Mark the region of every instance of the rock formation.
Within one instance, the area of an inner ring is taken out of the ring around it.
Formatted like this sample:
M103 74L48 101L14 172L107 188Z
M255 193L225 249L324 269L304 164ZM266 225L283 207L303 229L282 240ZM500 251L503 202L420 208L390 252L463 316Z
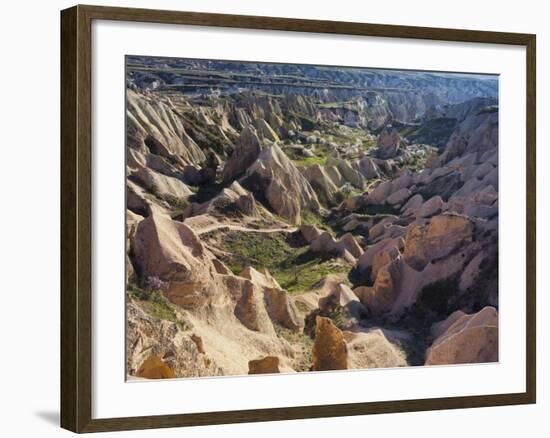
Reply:
M230 157L225 164L223 172L223 179L226 184L244 173L249 166L256 160L262 148L256 129L251 125L247 125L241 133L235 149Z
M398 154L401 145L402 139L397 130L390 126L385 128L380 134L378 138L377 147L377 156L382 159L386 159L393 158Z
M266 356L266 357L259 359L249 361L249 370L248 374L265 374L280 373L279 366L279 358L275 356Z
M436 338L426 354L426 365L497 362L498 360L498 313L494 307L485 307L477 313L469 315L459 311L450 315L448 319L435 328Z
M270 207L278 214L293 224L300 224L303 211L308 210L317 212L321 209L316 193L308 182L277 145L273 144L265 148L260 154L255 161L247 170L245 185L249 187L258 188L262 193Z
M339 370L348 369L348 355L346 343L342 332L334 326L330 319L323 317L317 316L316 323L315 342L312 353L312 369L316 371Z

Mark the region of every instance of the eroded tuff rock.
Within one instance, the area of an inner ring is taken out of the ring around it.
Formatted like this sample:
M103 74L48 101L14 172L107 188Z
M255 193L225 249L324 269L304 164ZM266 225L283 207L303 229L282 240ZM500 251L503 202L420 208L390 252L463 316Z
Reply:
M385 331L378 328L362 331L352 332L346 330L343 334L346 341L349 358L350 368L356 369L377 368L390 368L407 366L406 353L396 345L389 341Z
M328 204L335 204L339 190L327 172L326 169L318 164L313 165L300 169L304 176L316 192L320 200L324 200Z
M329 293L321 297L318 302L318 308L321 314L329 314L338 308L342 308L348 321L348 325L352 325L356 323L366 316L367 314L366 310L359 300L356 294L344 283L341 282L332 287Z
M186 200L192 193L188 186L180 180L176 178L164 175L145 167L143 167L132 174L132 177L139 181L141 185L151 191L157 196L164 198L170 197L171 200Z
M265 374L280 373L279 364L279 358L275 356L266 356L266 357L249 361L249 369L248 374Z
M354 187L362 189L364 184L364 178L362 174L352 166L348 160L336 158L332 156L328 158L326 163L327 169L331 167L336 168L341 176L343 182L347 182L354 186Z
M296 331L303 327L303 323L298 312L286 291L282 289L275 279L271 276L267 270L261 273L249 266L239 275L250 280L259 288L262 290L265 307L269 315L271 320L286 328Z
M367 180L368 179L380 178L380 172L377 166L372 159L368 157L363 157L359 162L359 170Z
M229 186L224 188L215 196L211 199L201 204L193 203L191 207L191 216L208 215L224 220L232 219L236 217L248 216L252 218L272 218L272 214L264 208L261 204L257 202L253 195L242 187L237 181L233 181Z
M403 202L413 193L404 191L404 189L408 189L413 185L414 181L413 177L410 172L405 172L400 176L393 180L385 181L378 185L373 190L366 194L366 200L367 204L382 205L389 203ZM399 192L399 196L395 195L395 199L389 202L388 199L392 200L391 196Z
M402 139L396 129L390 126L383 129L378 138L377 146L378 146L377 152L377 156L382 159L387 159L395 157L398 153L402 142Z
M223 179L226 184L243 174L246 170L257 158L260 153L262 146L256 130L252 125L246 125L242 131L236 145L235 149L230 157L225 164L223 171Z
M268 123L263 119L256 119L255 124L258 134L262 139L266 139L272 142L279 142L279 137Z
M336 239L327 231L321 233L319 237L318 237L310 243L310 251L328 254L334 254L346 259L353 261L364 253L361 247L357 242L353 235L349 233L344 234L341 238Z
M184 307L198 308L208 305L216 294L216 285L211 276L210 259L214 258L204 247L197 235L184 223L174 221L168 216L153 210L150 216L140 222L137 228L134 240L134 258L137 269L144 278L155 277L167 283L163 292L170 301Z
M494 307L486 307L476 313L469 315L459 311L454 313L445 321L435 328L436 339L426 353L426 365L494 362L498 361L498 313Z
M415 222L411 223L405 238L388 238L382 240L372 247L359 258L357 266L365 272L370 272L372 286L363 286L355 291L361 301L370 312L375 315L386 314L396 319L416 303L423 290L429 286L454 277L477 255L480 249L480 243L474 242L474 226L470 219L457 215L445 214L432 217L430 221L424 224ZM471 277L480 274L472 267Z
M341 275L337 274L330 274L325 277L310 290L299 294L293 294L292 298L296 305L299 305L301 310L307 315L311 314L319 309L319 304L321 300L330 295L342 284L346 281Z
M173 378L177 377L173 370L162 360L159 356L151 355L142 363L136 374L137 377L152 379L156 379Z
M315 239L316 240L321 234L323 232L313 225L301 225L299 229L300 232L303 237L308 244L312 243Z
M446 146L443 156L443 161L449 161L453 158L470 153L475 153L479 156L488 151L496 148L498 144L498 106L487 106L467 116L456 128Z
M244 185L265 198L270 207L278 214L294 224L300 224L302 211L307 210L318 212L321 207L315 192L309 183L280 148L275 143L265 148L260 154L255 162L248 168L246 178L242 181Z
M137 377L154 378L189 377L195 377L205 375L218 375L222 372L211 358L200 351L190 334L181 329L177 323L163 320L149 315L133 302L131 300L127 305L127 345L126 343L128 373Z
M263 302L263 294L261 290L254 285L251 281L244 280L237 284L240 296L236 304L235 311L235 315L241 322L248 329L273 336L275 333L273 325L270 319Z
M435 259L439 259L449 254L457 248L471 241L473 237L474 226L472 222L469 218L463 216L446 214L432 217L428 225L415 224L410 227L405 241L404 258L409 265L418 270L422 269L431 261Z
M128 146L131 148L168 157L173 157L177 160L182 160L182 164L193 164L205 159L204 153L187 133L181 120L172 109L169 102L154 99L127 89L127 100Z
M346 342L342 333L331 321L329 318L317 316L316 321L315 341L312 353L312 369L316 371L337 370L348 369L348 355Z

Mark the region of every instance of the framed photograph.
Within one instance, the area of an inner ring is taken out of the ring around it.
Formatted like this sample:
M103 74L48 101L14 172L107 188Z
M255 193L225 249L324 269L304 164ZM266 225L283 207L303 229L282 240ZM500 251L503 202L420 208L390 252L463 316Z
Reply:
M61 424L76 433L536 403L535 335L535 35L494 32L88 6L76 6L61 12L61 265Z

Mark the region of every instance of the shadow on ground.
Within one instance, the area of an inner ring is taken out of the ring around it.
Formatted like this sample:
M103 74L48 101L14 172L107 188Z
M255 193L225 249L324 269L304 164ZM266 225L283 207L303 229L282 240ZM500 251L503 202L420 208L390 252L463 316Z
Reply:
M60 416L58 411L38 411L34 413L36 417L37 417L43 421L50 424L50 425L59 426L60 422Z

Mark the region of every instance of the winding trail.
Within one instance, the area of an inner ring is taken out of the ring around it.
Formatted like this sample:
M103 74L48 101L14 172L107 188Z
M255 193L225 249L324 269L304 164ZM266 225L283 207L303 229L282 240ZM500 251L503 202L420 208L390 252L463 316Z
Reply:
M277 228L263 229L250 228L243 226L232 224L226 224L211 220L204 222L209 222L206 224L201 224L200 220L185 222L197 235L201 235L213 231L222 229L235 231L248 232L262 233L266 234L283 232L284 233L292 233L298 230L298 227Z

